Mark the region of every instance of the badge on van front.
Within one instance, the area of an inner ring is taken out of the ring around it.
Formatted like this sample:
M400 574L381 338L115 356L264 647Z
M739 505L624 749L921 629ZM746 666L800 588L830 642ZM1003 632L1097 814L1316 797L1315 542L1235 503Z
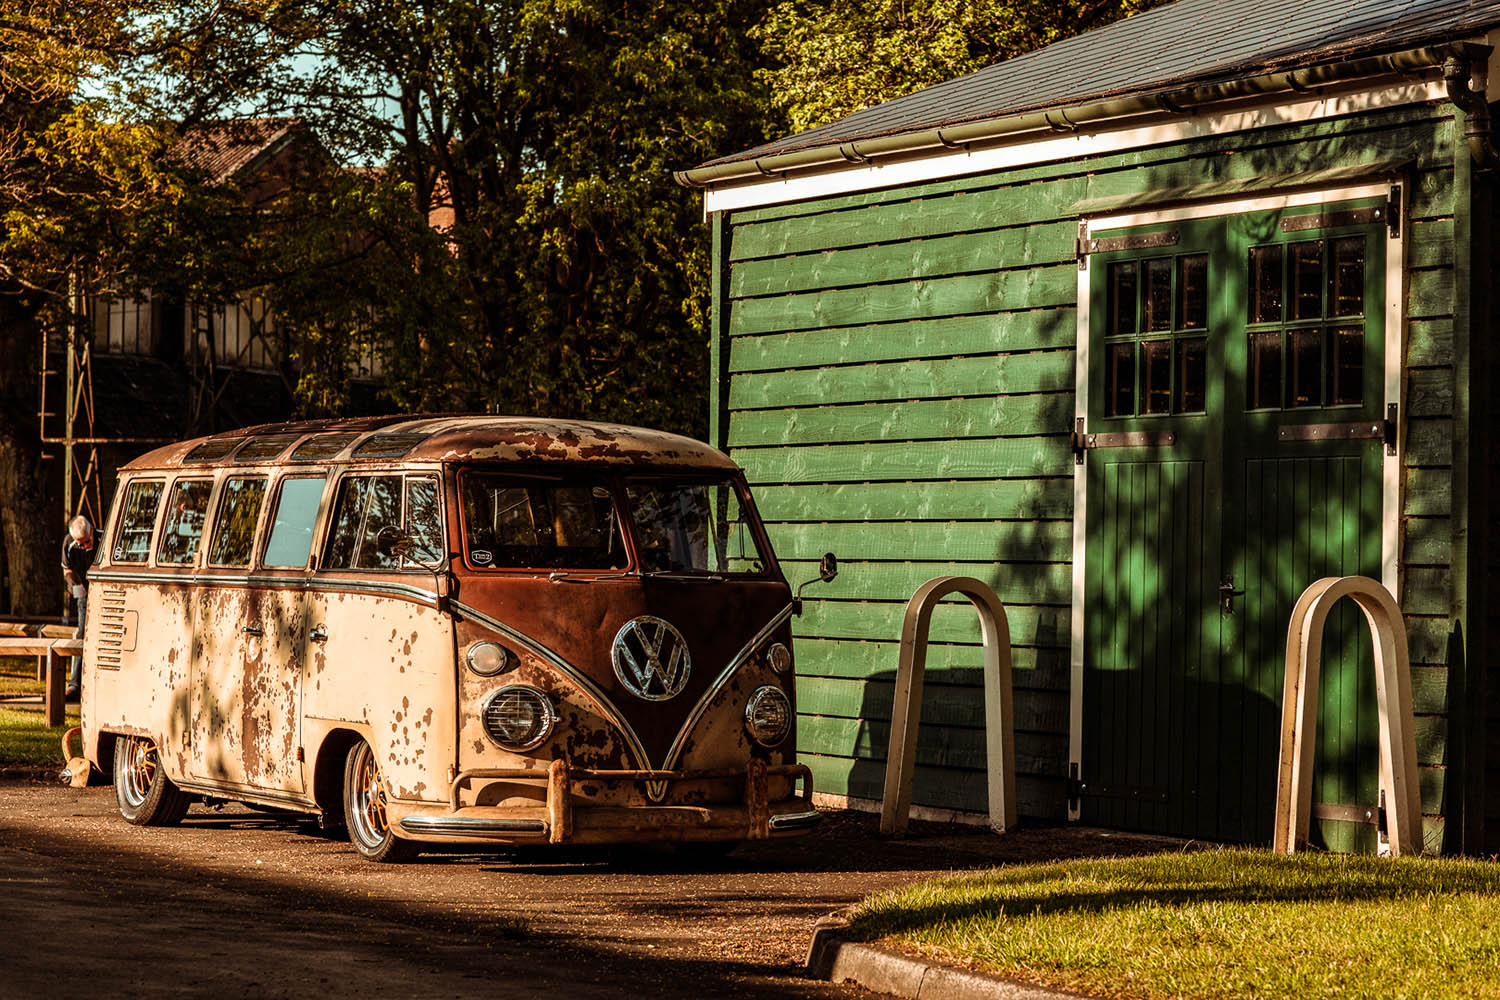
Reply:
M686 641L676 628L664 620L651 616L639 616L626 623L616 635L611 653L615 673L623 685L632 693L645 700L664 701L672 698L682 691L690 674L691 662Z

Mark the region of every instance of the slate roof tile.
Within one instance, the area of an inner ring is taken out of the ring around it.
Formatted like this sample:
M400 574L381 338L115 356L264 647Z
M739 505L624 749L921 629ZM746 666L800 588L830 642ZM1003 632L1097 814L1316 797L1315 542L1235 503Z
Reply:
M704 166L1044 110L1185 85L1211 83L1297 67L1380 54L1475 37L1500 24L1500 0L1181 0L1170 4L861 111L839 121L708 162Z

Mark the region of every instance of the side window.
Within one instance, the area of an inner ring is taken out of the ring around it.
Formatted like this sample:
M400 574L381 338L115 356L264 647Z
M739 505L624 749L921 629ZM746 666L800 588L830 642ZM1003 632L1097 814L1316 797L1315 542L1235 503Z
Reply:
M207 479L177 480L172 489L157 555L158 562L164 564L192 564L196 555L203 530L212 481Z
M262 564L267 567L305 568L311 551L313 532L325 483L325 477L288 477L282 481Z
M226 480L215 519L215 528L209 550L208 563L215 566L248 567L252 557L256 527L267 484L265 477L233 477Z
M437 478L430 476L413 476L406 479L399 475L348 476L339 485L323 569L399 569L413 564L397 556L390 545L399 532L390 529L402 529L410 536L417 561L433 562L442 557L442 533Z
M148 560L150 543L157 511L160 504L164 484L158 481L150 482L137 481L129 484L121 509L120 522L112 557L114 562L143 564Z
M439 486L437 478L432 476L414 476L408 478L406 484L406 527L412 541L412 555L415 560L429 564L439 562L443 557L441 510L439 502Z

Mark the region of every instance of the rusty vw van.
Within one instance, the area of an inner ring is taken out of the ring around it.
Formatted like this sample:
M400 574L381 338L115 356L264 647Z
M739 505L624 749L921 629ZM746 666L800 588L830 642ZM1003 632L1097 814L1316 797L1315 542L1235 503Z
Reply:
M795 606L738 468L719 451L685 437L617 425L519 418L438 416L355 419L260 426L166 446L125 465L91 581L82 708L86 756L113 777L120 813L136 825L177 823L195 800L227 799L316 814L325 826L344 825L357 851L373 861L399 861L431 842L566 843L670 842L724 845L803 832L816 822L809 771L795 762L793 667L789 621Z

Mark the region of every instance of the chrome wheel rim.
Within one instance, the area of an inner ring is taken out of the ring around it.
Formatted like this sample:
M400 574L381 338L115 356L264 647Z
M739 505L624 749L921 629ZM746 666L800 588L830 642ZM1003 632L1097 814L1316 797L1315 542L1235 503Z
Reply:
M352 790L353 808L349 817L351 826L365 843L378 846L389 834L389 825L386 809L386 797L380 771L370 748L367 744L361 747L357 757Z
M156 745L152 740L142 737L127 737L117 752L123 755L120 771L120 792L129 807L136 808L143 804L150 791L159 765Z

